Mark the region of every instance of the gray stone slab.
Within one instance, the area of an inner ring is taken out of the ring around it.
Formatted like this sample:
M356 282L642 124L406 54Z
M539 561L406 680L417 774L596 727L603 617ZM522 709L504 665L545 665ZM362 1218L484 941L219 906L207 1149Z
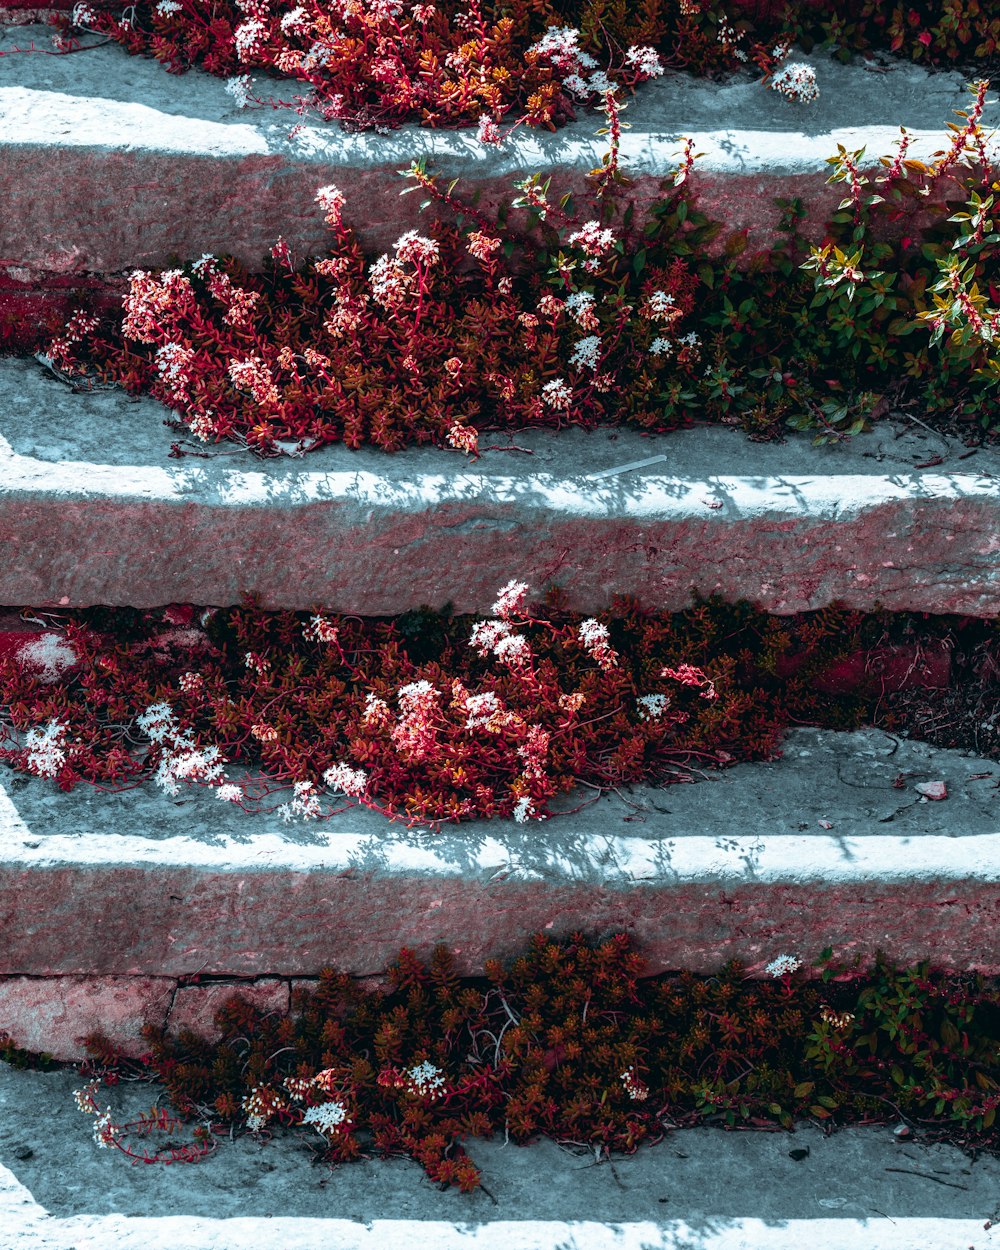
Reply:
M526 581L535 595L559 583L574 611L606 610L614 593L631 594L652 610L679 610L693 603L693 592L749 599L768 611L788 615L842 600L847 606L992 616L1000 612L1000 454L995 446L972 451L913 422L886 420L841 445L814 447L810 435L792 434L780 444L754 443L738 430L715 425L650 437L622 428L518 431L515 450L487 450L475 464L451 449L415 448L396 453L331 445L304 457L265 460L220 444L209 459L169 459L168 408L115 390L76 395L33 360L0 359L0 533L9 557L0 566L0 604L74 607L98 604L147 607L176 602L229 605L254 592L264 608L312 608L369 615L390 615L422 605L489 614L499 588L512 578ZM508 449L507 435L481 440Z
M339 181L349 197L345 215L368 248L384 250L405 230L420 225L419 194L400 198L397 170L423 155L446 178L461 177L465 191L481 185L484 210L512 198L511 182L537 169L561 170L578 196L605 150L600 112L582 110L577 121L553 134L520 127L500 150L477 144L474 130L433 131L410 123L388 134L347 134L336 124L269 108L239 111L222 80L197 71L172 77L151 59L130 57L118 46L106 45L63 57L14 53L0 57L0 158L9 174L0 237L0 267L14 278L85 272L104 274L227 250L254 267L281 234L299 258L325 250L328 236L313 199L317 186ZM682 136L691 137L702 156L698 181L699 206L734 230L749 229L749 252L774 240L774 196L805 196L815 205L814 229L842 192L825 186L826 160L842 143L849 151L867 147L866 161L890 150L904 124L913 137L910 156L927 158L938 148L953 111L969 102L961 75L896 63L884 74L814 56L821 96L815 105L794 105L742 74L721 85L675 73L645 84L626 112L620 155L640 211L659 195L658 182L676 169ZM0 52L48 42L50 31L29 26L0 32ZM257 91L287 102L308 93L305 84L259 77Z
M462 1222L588 1220L606 1223L681 1220L707 1231L715 1220L752 1217L771 1222L837 1217L844 1219L975 1219L981 1224L997 1211L1000 1159L985 1153L974 1159L954 1146L895 1139L893 1126L845 1127L826 1136L816 1123L801 1122L793 1132L728 1131L710 1126L671 1131L659 1145L641 1147L635 1154L595 1163L593 1151L544 1139L528 1146L504 1145L501 1137L467 1140L464 1146L482 1171L485 1189L464 1196L453 1190L441 1192L410 1160L364 1160L331 1169L314 1161L321 1140L307 1129L278 1130L266 1145L243 1135L197 1165L131 1167L115 1153L96 1149L91 1132L92 1120L77 1110L71 1092L84 1081L75 1071L20 1072L0 1064L0 1160L54 1218L91 1215L157 1216L338 1218L366 1223L375 1220L442 1220ZM145 1111L164 1094L160 1086L139 1084L101 1091L119 1118ZM809 1150L806 1159L792 1160L791 1150Z
M757 972L780 953L796 954L808 964L829 944L845 959L883 950L901 961L928 957L954 967L1000 970L1000 835L997 831L998 770L992 762L866 730L853 734L796 728L786 738L786 757L779 763L745 764L658 791L641 786L588 803L592 793L562 796L545 822L476 821L431 832L325 799L323 819L286 825L273 814L250 815L216 802L211 790L193 789L171 800L145 786L114 795L81 786L68 796L46 780L5 777L0 793L0 926L5 935L0 975L35 977L315 976L324 965L375 976L408 944L424 951L441 941L453 948L460 969L474 972L488 956L516 954L533 932L631 932L652 973L675 967L710 972L734 956ZM915 787L925 781L944 781L949 798L929 803ZM38 1012L36 980L21 1016L27 1028ZM12 1014L20 991L8 981L4 1003ZM119 995L117 980L99 992Z

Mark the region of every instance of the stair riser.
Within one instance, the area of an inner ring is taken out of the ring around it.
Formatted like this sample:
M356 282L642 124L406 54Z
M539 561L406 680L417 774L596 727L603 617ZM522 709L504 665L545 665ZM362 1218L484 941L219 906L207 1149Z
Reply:
M426 954L440 942L452 948L460 975L481 975L486 958L514 958L534 931L559 939L577 930L599 935L627 931L643 953L649 974L681 968L708 976L734 957L761 970L774 955L794 948L812 961L830 944L844 962L859 954L868 965L879 950L902 965L933 957L935 966L1000 974L1000 904L996 883L942 879L901 884L814 882L742 886L638 884L625 888L460 880L267 872L252 876L177 870L57 868L27 872L0 866L0 912L5 939L4 974L0 982L0 1025L22 1046L66 1059L83 1057L78 1038L99 1027L139 1054L141 1024L166 1021L178 980L200 971L217 977L267 977L269 1009L283 1009L287 981L305 984L326 967L369 978L389 967L404 944ZM170 1023L207 1029L224 995L247 987L184 988Z

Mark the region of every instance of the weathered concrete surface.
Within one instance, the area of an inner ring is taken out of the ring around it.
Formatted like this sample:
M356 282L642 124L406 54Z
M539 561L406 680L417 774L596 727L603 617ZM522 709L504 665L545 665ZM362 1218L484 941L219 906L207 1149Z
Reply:
M462 1143L482 1171L484 1188L467 1195L437 1188L413 1161L364 1159L334 1168L314 1165L313 1150L322 1143L309 1129L276 1129L268 1142L223 1138L216 1152L195 1166L134 1167L93 1143L90 1117L77 1111L72 1093L83 1081L74 1071L16 1071L0 1068L0 1201L6 1233L20 1211L33 1216L38 1231L91 1236L70 1245L185 1250L189 1247L372 1250L412 1246L430 1250L562 1250L799 1250L810 1245L838 1250L983 1250L1000 1245L1000 1228L983 1229L996 1214L1000 1161L992 1153L973 1154L944 1143L894 1138L895 1122L825 1131L815 1123L800 1123L793 1132L728 1131L712 1126L670 1131L657 1146L642 1145L634 1154L595 1164L593 1151L544 1139L527 1146L471 1138ZM100 1094L119 1120L146 1111L162 1087L125 1082Z
M331 445L305 457L262 460L220 446L211 459L171 459L163 405L119 391L76 394L32 360L0 360L0 604L75 607L97 604L148 607L171 603L238 604L244 592L256 593L264 608L328 609L364 615L394 614L420 605L489 614L499 586L516 577L540 595L550 583L564 586L571 609L604 611L615 593L628 593L653 610L679 610L693 603L693 591L749 599L768 611L788 615L842 600L849 606L990 616L1000 613L1000 453L995 446L966 453L958 442L888 418L846 445L814 447L810 436L793 434L782 444L753 443L740 430L709 426L649 438L625 429L517 431L517 450L487 450L475 464L450 449L412 448L397 454ZM505 434L480 440L508 448Z
M1000 768L994 762L867 730L849 734L799 728L788 735L781 762L739 765L689 785L634 788L571 813L590 795L562 796L545 822L474 822L435 833L391 823L364 808L348 809L321 821L289 825L266 813L247 815L194 788L172 801L145 787L110 795L82 786L67 796L49 781L7 776L0 794L0 975L35 977L312 977L327 965L359 975L379 975L406 944L426 952L439 941L454 949L461 973L475 973L487 957L516 955L532 932L629 931L646 957L648 973L681 967L707 973L736 956L757 976L778 953L797 954L808 964L829 944L845 959L882 950L902 961L931 957L940 965L1000 972ZM947 799L929 802L917 787L943 781Z
M5 173L5 209L0 225L0 272L45 276L119 271L225 251L255 267L280 234L298 258L327 250L328 234L313 198L317 187L334 181L349 196L345 213L367 249L385 250L404 230L420 226L419 193L400 198L397 171L423 155L444 178L461 177L459 192L483 188L482 211L513 198L512 183L537 169L557 171L552 187L581 194L604 152L603 114L582 110L576 122L554 134L519 128L500 150L477 144L474 130L434 131L409 124L387 135L349 133L309 115L292 139L293 110L238 110L221 80L197 71L172 77L151 59L131 57L115 45L68 56L0 56L0 157ZM639 216L660 193L659 182L676 169L682 136L690 136L699 152L698 206L732 232L747 230L748 255L774 242L775 196L804 198L813 207L808 229L818 232L827 212L842 199L842 187L826 187L827 160L841 142L849 151L866 146L868 161L891 150L903 124L912 135L911 157L927 157L941 147L946 125L968 99L960 73L930 73L904 62L879 75L812 55L822 96L814 106L796 106L742 74L724 86L674 73L646 84L628 107L620 154ZM258 78L257 91L288 103L309 90L301 82ZM23 45L34 32L44 47L52 32L43 26L0 31L0 51Z

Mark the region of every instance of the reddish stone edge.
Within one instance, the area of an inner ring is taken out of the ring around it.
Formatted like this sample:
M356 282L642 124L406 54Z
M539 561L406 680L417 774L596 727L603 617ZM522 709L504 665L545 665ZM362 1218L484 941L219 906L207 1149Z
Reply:
M5 937L0 983L0 1024L19 1045L66 1055L79 1037L98 1026L135 1046L144 1019L164 1021L176 1000L177 985L198 976L253 979L267 1003L282 1002L276 982L316 977L325 966L359 976L381 976L405 944L426 956L440 942L452 949L459 975L480 975L487 957L514 958L536 931L558 939L578 930L600 937L627 931L646 960L646 975L681 969L710 975L731 958L741 959L751 975L763 976L765 962L788 952L810 965L828 945L845 964L857 954L868 967L879 950L903 965L931 957L938 967L1000 974L1000 895L995 882L952 879L903 883L805 881L724 886L717 883L558 883L493 879L286 871L222 872L185 867L25 868L9 865L0 874L0 924ZM218 987L198 1005L185 986L179 1009L185 1021L202 1019L218 1006Z

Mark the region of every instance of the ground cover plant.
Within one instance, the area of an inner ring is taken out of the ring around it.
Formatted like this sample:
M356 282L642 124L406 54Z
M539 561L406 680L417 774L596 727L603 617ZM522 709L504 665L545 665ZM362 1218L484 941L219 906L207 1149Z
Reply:
M294 77L312 86L307 102L351 126L386 128L411 119L430 126L478 124L485 131L518 113L518 122L555 128L611 83L632 86L669 68L714 75L752 67L762 73L764 82L791 99L812 100L817 91L811 66L783 63L794 43L810 51L817 43L846 59L858 51L886 51L928 64L993 67L1000 44L1000 19L984 0L915 0L887 5L880 0L840 0L836 3L788 3L772 0L645 0L639 5L616 0L463 0L411 5L395 0L215 0L209 13L199 0L160 0L129 5L87 0L74 6L71 17L55 17L61 47L73 48L83 32L101 33L133 53L153 56L174 73L196 66L229 78L231 91L242 105L256 99L251 72Z
M403 172L435 211L424 233L406 231L390 254L367 259L345 219L349 206L336 186L319 187L316 198L334 239L330 255L297 264L279 239L260 274L249 274L236 260L210 256L161 272L134 271L121 319L111 322L82 306L42 355L48 366L70 383L114 384L153 395L172 409L172 427L207 444L229 439L262 455L311 450L332 442L396 449L427 441L475 455L483 429L610 422L661 432L707 420L739 425L755 438L775 438L786 428L817 430L816 442L858 433L890 409L916 404L923 413L990 432L1000 371L1000 204L983 121L989 87L984 79L931 163L909 158L910 136L903 132L895 153L866 169L863 152L837 151L830 177L846 194L819 244L810 244L798 230L807 210L799 201L778 203L779 246L748 258L744 232L708 250L723 228L697 211L697 161L688 141L679 170L660 184L661 197L639 218L619 159L622 104L611 90L604 95L609 147L582 210L537 173L515 184L518 194L491 219L435 179L422 160Z
M235 609L91 609L45 616L54 627L43 643L0 656L0 758L26 774L49 778L67 791L80 781L125 788L151 778L170 795L186 782L212 787L217 798L251 811L276 810L270 794L286 791L278 810L286 821L325 818L356 802L408 823L504 817L520 822L555 817L549 802L578 788L598 794L635 780L667 785L692 780L706 768L779 757L782 733L795 723L850 730L869 722L887 729L948 727L948 718L926 717L919 701L932 693L879 675L894 646L909 645L915 670L922 654L949 646L962 690L963 712L951 711L967 733L963 745L1000 759L1000 727L995 723L1000 673L997 621L848 610L839 605L791 618L770 617L745 601L729 606L714 597L680 613L650 613L621 597L598 620L567 612L556 589L539 605L529 604L527 584L511 582L500 591L491 620L418 610L393 618L364 619L325 613L265 612L248 603ZM824 679L833 665L860 651L867 667L842 688ZM238 784L226 773L227 765L259 771ZM896 696L911 700L909 720L892 705Z
M147 1056L129 1061L99 1034L88 1039L87 1083L76 1093L80 1109L94 1116L94 1141L138 1161L196 1159L216 1148L221 1135L238 1127L265 1139L279 1126L306 1125L331 1163L379 1154L418 1159L433 1180L469 1192L481 1180L461 1141L500 1133L519 1144L543 1135L587 1148L599 1158L659 1140L674 1129L708 1123L776 1130L809 1118L827 1125L899 1121L898 1133L994 1149L1000 1089L1000 988L995 977L933 970L927 962L900 970L880 955L872 968L837 966L828 948L805 977L798 957L780 953L754 978L735 960L709 978L683 973L643 979L643 960L625 933L594 942L577 933L562 942L538 934L520 959L487 961L483 977L459 979L447 948L438 947L427 962L404 948L381 990L364 989L351 977L324 970L314 990L295 990L289 1016L264 1012L236 994L214 1016L220 1040L146 1025ZM161 1081L175 1112L157 1109L126 1127L102 1098L101 1083L146 1076ZM153 1151L132 1140L161 1128L172 1135L193 1118L200 1121L191 1141Z

